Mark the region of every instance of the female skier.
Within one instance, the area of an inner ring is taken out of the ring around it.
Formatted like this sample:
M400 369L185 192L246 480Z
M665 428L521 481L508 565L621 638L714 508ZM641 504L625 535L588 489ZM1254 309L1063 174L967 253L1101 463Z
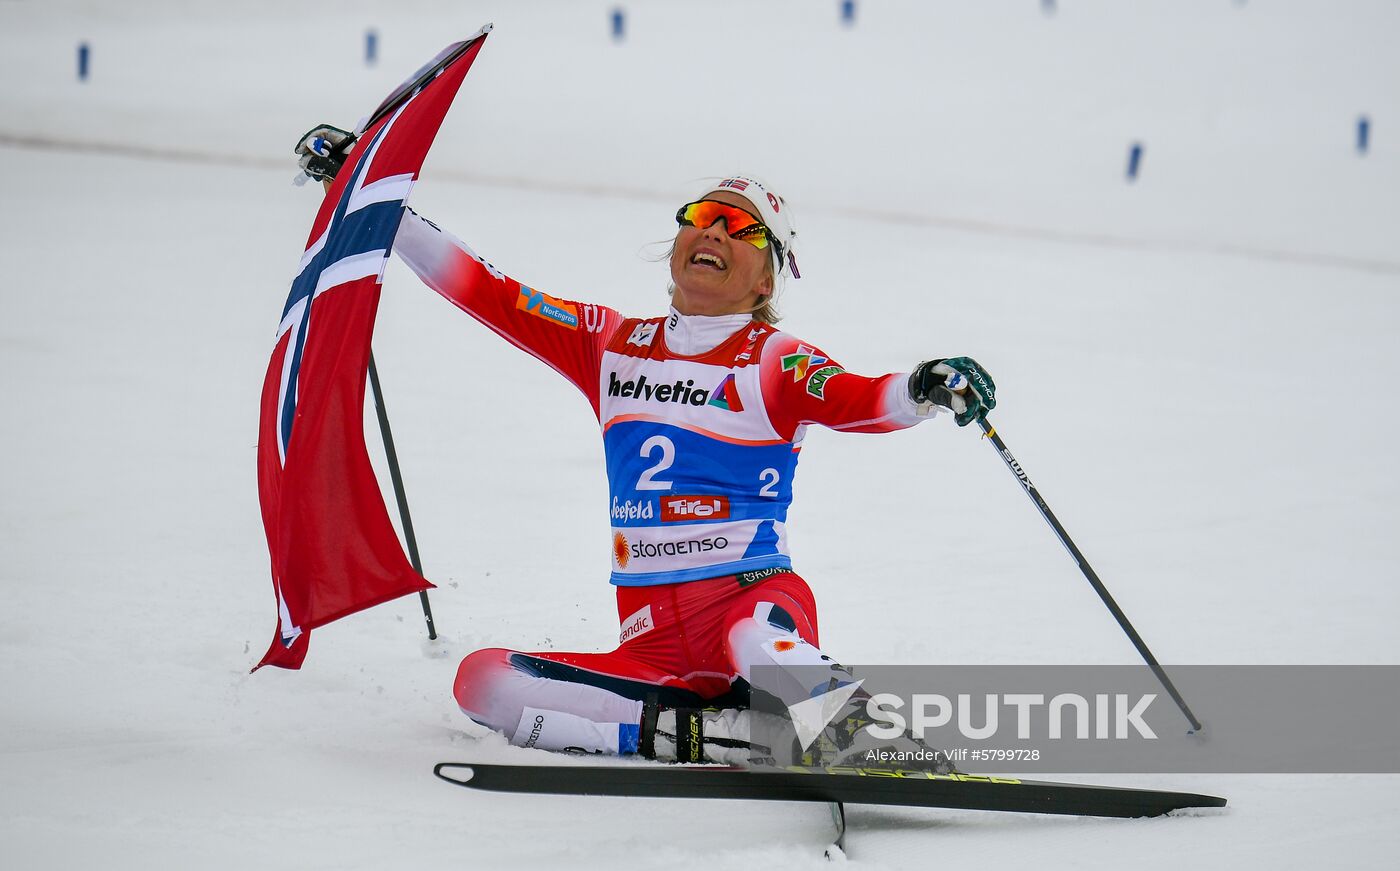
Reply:
M775 693L789 702L821 693L851 677L820 650L816 608L810 588L791 568L785 522L805 427L814 423L842 431L876 433L906 428L947 409L962 427L995 407L994 382L976 362L966 357L926 361L910 372L870 378L848 372L824 350L776 328L773 295L787 275L798 278L793 219L784 199L752 178L722 179L676 212L678 229L670 255L671 305L667 316L631 319L606 306L556 298L507 277L461 242L411 211L406 211L393 250L427 285L517 347L544 362L584 392L600 422L611 498L611 583L617 587L618 647L607 653L526 652L499 648L477 650L462 660L452 689L466 716L506 735L512 744L543 749L644 755L681 761L743 762L748 758L750 677L755 667L772 665L785 683ZM311 131L299 147L307 174L325 180L306 146L324 127Z
M670 256L671 306L665 317L628 318L607 307L555 298L507 277L436 226L408 212L394 247L404 262L433 289L515 345L551 366L587 396L601 425L611 499L611 581L616 587L620 629L617 649L606 653L525 652L492 647L469 654L459 666L453 694L464 713L522 746L655 756L690 761L734 761L725 748L745 748L748 737L744 714L749 675L755 666L834 666L820 651L816 606L807 584L791 568L785 524L794 473L807 424L854 432L883 432L906 428L947 407L963 426L995 407L994 382L968 357L924 362L909 373L870 378L848 372L824 350L776 328L772 296L786 274L797 278L794 222L783 199L752 178L728 178L677 211L679 227ZM801 697L828 689L799 668ZM944 379L960 375L968 381L965 393L948 389Z

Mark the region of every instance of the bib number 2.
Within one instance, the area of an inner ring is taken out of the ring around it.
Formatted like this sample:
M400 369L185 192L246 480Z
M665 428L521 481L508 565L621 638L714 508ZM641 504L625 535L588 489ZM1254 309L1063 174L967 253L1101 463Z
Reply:
M674 482L663 480L655 480L655 475L668 469L675 463L675 445L668 437L657 435L646 440L641 446L640 456L650 459L653 453L659 449L661 457L658 461L639 476L635 490L670 490Z
M648 460L655 458L654 463L640 474L634 489L640 491L663 491L672 489L674 481L657 479L656 475L669 469L674 465L676 453L674 442L666 436L657 435L649 438L641 445L639 455ZM758 492L760 496L777 499L780 495L777 488L782 476L777 469L770 467L762 470L759 475L759 480L762 485Z
M777 469L769 467L763 470L758 477L765 484L759 491L759 495L765 497L776 498L780 495L775 488L778 484L780 480L780 474Z

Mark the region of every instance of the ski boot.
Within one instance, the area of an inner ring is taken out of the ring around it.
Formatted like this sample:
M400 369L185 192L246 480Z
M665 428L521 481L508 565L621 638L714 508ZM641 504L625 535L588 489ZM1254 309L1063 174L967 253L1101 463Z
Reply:
M752 718L757 714L749 709L729 708L669 708L649 701L644 703L639 742L639 753L645 757L669 762L695 764L704 763L743 766L754 764L771 764L771 749L752 742Z
M870 696L863 690L856 690L846 706L806 748L793 748L799 765L818 768L843 767L922 771L942 775L958 773L957 769L945 753L907 732L892 739L874 737L866 727L873 725L887 725L868 716L866 704Z

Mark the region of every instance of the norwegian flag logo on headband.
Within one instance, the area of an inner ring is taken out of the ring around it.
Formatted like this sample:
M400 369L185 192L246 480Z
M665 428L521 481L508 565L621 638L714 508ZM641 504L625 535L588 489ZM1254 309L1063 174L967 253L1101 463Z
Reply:
M766 189L763 183L755 179L742 177L730 177L722 180L707 189L706 193L713 191L733 191L753 205L752 213L759 217L770 231L775 244L772 251L775 273L781 273L785 267L793 278L800 278L793 249L797 234L789 211L785 208L786 204L781 197Z

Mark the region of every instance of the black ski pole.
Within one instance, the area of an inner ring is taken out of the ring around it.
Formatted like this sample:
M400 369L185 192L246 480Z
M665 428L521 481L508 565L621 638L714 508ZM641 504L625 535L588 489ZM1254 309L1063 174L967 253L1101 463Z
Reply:
M421 576L423 571L397 457L374 358L371 351L368 372L376 407L376 411L403 528L410 561L416 572ZM427 592L421 590L419 595L424 614L430 640L435 640L437 636Z
M978 419L978 424L996 449L1007 467L1019 480L1027 494L1117 621L1159 681L1190 723L1192 733L1199 733L1203 727L1127 617L1064 529L1025 472L990 423L984 417Z

